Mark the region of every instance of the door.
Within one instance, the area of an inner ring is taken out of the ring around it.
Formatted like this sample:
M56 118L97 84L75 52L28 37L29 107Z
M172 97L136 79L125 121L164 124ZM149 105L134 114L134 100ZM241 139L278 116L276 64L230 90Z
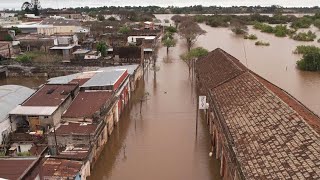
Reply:
M36 131L37 127L37 125L40 125L40 121L39 117L28 117L29 121L30 129L30 131Z

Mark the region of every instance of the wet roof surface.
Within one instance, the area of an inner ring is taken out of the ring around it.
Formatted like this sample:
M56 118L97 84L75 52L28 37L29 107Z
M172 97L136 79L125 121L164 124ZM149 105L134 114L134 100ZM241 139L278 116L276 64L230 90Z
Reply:
M18 105L24 101L34 93L34 90L31 89L26 87L15 85L3 85L5 86L0 86L0 122L4 121L8 116L9 112L13 109Z
M80 123L68 123L66 124L62 124L56 129L56 133L57 135L74 134L81 134L85 135L92 134L94 133L98 126L97 124L88 124L84 125Z
M320 153L320 137L307 123L299 113L282 100L261 82L249 71L237 72L238 67L225 61L234 61L223 51L218 49L213 52L212 58L202 59L201 66L203 71L208 73L200 73L200 80L208 87L217 106L215 108L220 112L221 118L220 120L225 122L234 143L233 146L234 150L244 175L248 179L283 179L287 178L306 179L320 179L320 163L319 159ZM221 70L221 68L233 72L228 75L222 73L220 77L216 77ZM217 83L222 79L229 79L223 83ZM212 66L215 64L221 64L217 66ZM219 56L218 59L213 57ZM203 66L206 62L207 66Z
M73 101L67 110L63 115L63 117L75 118L86 117L92 117L93 114L101 109L111 97L113 93L106 91L95 91L93 92L79 92L79 93Z
M74 179L76 175L80 172L82 166L82 162L78 161L67 160L61 159L57 159L49 158L42 164L41 171L41 176L42 178L47 177L60 177L65 178L70 177L68 178Z
M19 179L19 178L24 172L35 160L36 159L15 159L12 158L8 159L0 159L0 178L11 179Z
M105 71L97 73L89 80L80 87L86 87L103 86L107 86L114 85L119 78L120 78L122 74L124 74L126 70L117 70L113 71Z
M25 102L21 105L26 106L57 106L61 104L70 94L73 91L77 88L77 85L75 84L54 85L52 85L54 84L46 84L42 87Z

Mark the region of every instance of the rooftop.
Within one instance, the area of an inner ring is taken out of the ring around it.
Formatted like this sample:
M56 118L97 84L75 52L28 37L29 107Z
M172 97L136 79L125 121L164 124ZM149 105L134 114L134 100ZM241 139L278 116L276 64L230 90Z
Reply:
M81 171L82 163L83 162L77 161L68 160L62 159L58 159L48 158L42 165L40 173L42 179L45 177L49 178L50 177L54 178L55 177L60 177L65 179L67 178L71 179L75 179L76 175Z
M16 106L24 101L34 93L34 90L31 89L26 87L15 85L3 85L5 86L0 86L0 122L4 121L8 116L9 112L16 107Z
M200 59L197 64L199 72L200 81L207 87L213 101L218 112L220 121L226 126L228 130L227 134L231 136L232 145L241 169L246 179L283 179L287 178L306 179L320 179L320 164L319 160L320 150L320 136L307 123L310 117L302 115L297 109L297 105L291 107L288 102L297 101L287 94L285 102L275 90L282 90L274 85L272 90L270 86L266 86L265 80L244 67L240 62L219 48L210 53L208 57ZM297 104L301 107L304 105Z
M103 71L95 74L92 78L82 85L81 87L94 87L99 86L97 87L106 86L110 86L114 85L121 76L126 73L126 70L122 70L124 69L120 70L108 71Z
M49 24L56 26L81 26L81 23L80 22L76 20L70 19L58 18L60 19L54 18L48 18L44 20L39 24L44 25L51 25Z
M36 160L36 158L0 158L0 176L1 178L10 179L20 179L23 174Z
M70 95L70 93L74 91L78 86L77 84L45 84L35 93L27 100L21 105L24 106L58 106L63 102L64 102L66 98Z
M67 110L63 115L63 117L76 118L92 117L94 113L100 110L112 96L112 93L107 91L94 91L90 92L79 92L79 93L73 101Z
M85 135L94 134L94 133L98 126L98 124L94 124L70 123L64 123L66 124L61 124L56 130L56 135L61 135L76 134L80 134Z

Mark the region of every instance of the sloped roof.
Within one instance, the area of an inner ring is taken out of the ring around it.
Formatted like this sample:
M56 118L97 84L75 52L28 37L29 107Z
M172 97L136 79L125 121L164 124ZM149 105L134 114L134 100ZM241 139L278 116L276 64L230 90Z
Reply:
M27 100L21 105L26 106L59 106L70 94L70 93L76 89L78 85L74 84L45 84L35 93Z
M34 93L34 90L31 89L26 87L15 85L3 85L5 86L0 86L0 122L3 122L8 116L9 112L17 106L24 101Z
M1 178L10 179L19 179L27 169L31 166L34 161L36 161L36 158L3 158L1 159L0 160L0 176Z
M52 18L46 18L48 19L44 19L40 24L42 25L46 25L63 26L81 26L81 23L78 21L73 19L69 19L59 18L60 19Z
M40 173L41 179L46 178L51 178L60 177L64 179L68 179L67 178L71 179L75 179L76 175L81 172L82 162L78 161L67 160L63 159L58 159L48 158L42 165Z
M127 71L123 69L119 69L121 70L109 71L103 71L95 74L91 79L84 83L81 87L88 87L101 86L105 86L114 85L119 78Z
M284 101L274 91L269 89L261 80L259 76L244 68L233 59L232 56L219 49L215 49L208 57L198 61L198 66L205 69L198 69L200 81L207 87L218 113L218 118L224 125L229 130L225 133L230 135L232 141L231 145L243 174L246 179L283 179L287 178L306 179L319 179L320 175L320 165L319 161L320 149L320 136L309 125L306 120L310 117L299 114L295 107L288 106L288 100ZM294 101L290 95L286 97ZM205 62L207 67L203 66Z
M75 118L92 117L95 112L99 111L106 102L111 98L112 94L111 92L105 91L94 91L90 92L79 92L78 94L71 104L67 110L63 115L63 117Z
M216 87L241 74L247 70L247 68L240 63L239 60L236 59L219 48L217 48L206 56L202 58L197 61L197 67L198 73L201 77L203 81L208 82L207 84L212 88Z

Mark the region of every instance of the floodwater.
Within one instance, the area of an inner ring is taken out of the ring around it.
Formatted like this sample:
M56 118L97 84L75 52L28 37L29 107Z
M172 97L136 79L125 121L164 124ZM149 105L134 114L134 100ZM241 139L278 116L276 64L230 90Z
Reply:
M152 64L145 74L145 80L141 82L134 96L131 101L132 104L129 111L122 116L119 124L111 136L93 170L90 179L99 179L122 180L126 179L135 180L177 180L181 179L186 180L192 180L196 179L207 180L217 180L221 179L219 175L219 163L215 158L209 157L210 147L210 142L209 131L204 121L199 119L198 133L196 137L196 96L194 83L190 80L187 65L177 57L186 49L183 45L179 44L175 48L171 48L169 52L170 56L166 58L166 48L160 48L157 60L157 68L152 68ZM143 96L147 100L143 102L140 115L140 100Z
M296 63L302 56L293 54L293 52L298 45L315 45L320 47L320 43L315 42L302 42L291 40L293 39L275 37L274 35L260 32L249 26L249 32L257 35L259 40L270 42L270 46L264 47L254 45L255 41L246 40L233 34L228 28L213 28L206 25L201 25L202 28L207 31L206 36L200 36L196 45L197 46L201 46L206 48L210 51L218 47L224 49L224 50L240 60L247 67L276 85L285 90L296 98L317 114L320 115L320 72L310 72L302 71L296 68ZM317 34L318 38L320 38L320 31L315 28L310 29ZM307 29L301 31L307 31Z
M34 88L34 89L38 87L44 83L45 83L47 79L44 77L7 77L9 78L1 79L0 80L0 86L3 85L18 85L25 86L30 88Z
M310 72L302 71L296 68L296 63L302 56L293 54L293 52L298 45L314 45L320 47L320 43L316 41L312 42L303 42L295 41L287 37L283 38L276 37L272 34L263 33L250 27L249 28L249 32L257 35L259 40L270 42L270 46L267 47L255 46L255 41L247 40L235 35L227 28L213 28L204 24L200 24L201 28L208 32L205 36L200 36L195 46L201 46L211 51L218 47L223 49L238 59L250 69L288 92L318 115L320 115L320 72ZM306 31L311 30L316 33L318 38L320 38L320 30L312 26L310 29L303 29L298 31ZM170 19L172 15L165 14L163 15L157 15L157 19Z

